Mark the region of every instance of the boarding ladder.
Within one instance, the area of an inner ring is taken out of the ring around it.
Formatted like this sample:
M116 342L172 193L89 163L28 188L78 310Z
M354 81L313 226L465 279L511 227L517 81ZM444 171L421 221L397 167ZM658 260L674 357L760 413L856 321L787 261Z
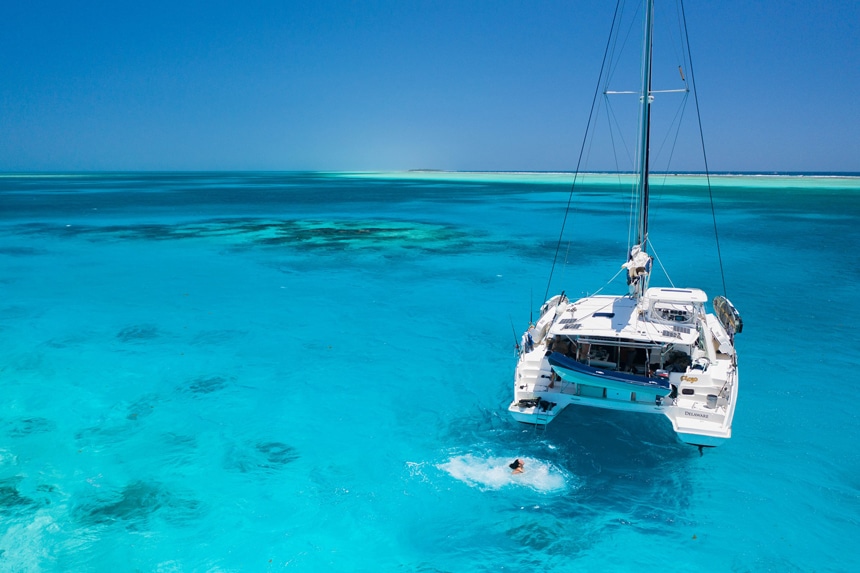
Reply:
M537 407L537 411L535 415L536 422L534 425L535 429L535 433L541 433L545 432L551 417L550 410L548 409L544 410L539 402Z

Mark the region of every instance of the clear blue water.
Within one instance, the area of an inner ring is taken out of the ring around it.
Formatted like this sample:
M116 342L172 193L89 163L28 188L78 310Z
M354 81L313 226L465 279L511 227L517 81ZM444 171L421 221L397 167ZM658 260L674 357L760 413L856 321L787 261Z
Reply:
M703 454L678 442L663 419L570 408L543 433L515 423L506 414L512 383L514 339L542 300L571 178L557 175L333 174L211 174L3 175L0 179L0 332L2 339L0 422L0 571L629 571L848 571L860 569L860 455L857 447L860 382L857 367L860 267L860 179L717 179L714 190L728 296L742 312L740 401L730 442ZM627 192L595 179L578 194L552 291L594 292L616 273L626 252ZM673 283L723 294L706 188L681 178L655 190L651 237ZM525 458L527 473L513 478L504 466L515 457Z

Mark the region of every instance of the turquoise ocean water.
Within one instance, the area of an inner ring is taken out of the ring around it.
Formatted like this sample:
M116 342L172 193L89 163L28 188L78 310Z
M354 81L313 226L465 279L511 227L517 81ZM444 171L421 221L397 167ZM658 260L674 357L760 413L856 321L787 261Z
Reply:
M544 432L516 424L505 413L512 391L515 340L542 301L572 176L547 174L152 173L0 176L0 336L0 571L208 571L855 571L860 569L860 492L858 334L860 178L723 177L712 180L727 294L742 313L740 397L731 441L702 455L677 441L663 418L570 408ZM657 271L651 283L701 287L712 296L723 294L707 188L701 177L668 177L654 185L651 232L655 250L670 279ZM615 176L591 176L576 197L551 293L592 294L616 273L626 253L628 192ZM526 459L526 473L513 478L505 466L516 456Z

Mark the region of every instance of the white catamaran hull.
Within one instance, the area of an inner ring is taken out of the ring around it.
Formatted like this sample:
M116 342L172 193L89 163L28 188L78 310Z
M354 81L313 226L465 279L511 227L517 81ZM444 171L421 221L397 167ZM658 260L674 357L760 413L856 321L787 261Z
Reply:
M661 415L667 417L681 441L698 446L716 446L731 437L731 426L738 386L738 375L733 348L725 329L715 315L704 313L704 293L694 289L650 289L640 301L627 297L589 297L570 304L558 296L544 306L541 320L524 335L525 344L516 368L513 400L508 409L515 421L546 426L569 405ZM598 312L612 307L613 313Z

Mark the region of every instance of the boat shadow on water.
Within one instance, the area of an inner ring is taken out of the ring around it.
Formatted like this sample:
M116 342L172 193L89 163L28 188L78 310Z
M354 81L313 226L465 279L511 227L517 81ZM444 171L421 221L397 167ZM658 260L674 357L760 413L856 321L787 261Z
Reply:
M478 453L537 459L556 466L576 483L570 488L577 496L593 487L610 495L613 489L630 487L647 497L649 490L662 488L674 481L673 488L689 486L683 483L690 467L699 463L700 455L697 449L679 441L668 421L660 417L572 406L565 409L551 425L543 426L522 424L509 419L503 411L484 410L482 415L474 418L475 424L450 423L438 439L452 446L452 451Z
M550 570L573 557L587 554L606 539L633 531L644 535L664 536L675 529L685 532L696 528L696 518L691 509L695 491L694 469L701 463L697 450L677 440L667 420L644 415L632 417L629 413L570 407L549 426L539 427L521 424L508 419L504 411L486 409L473 425L449 424L442 439L450 446L448 458L437 466L447 477L463 482L474 493L469 496L479 509L488 503L506 517L481 535L493 537L497 549L510 552L511 563L519 567L541 566ZM524 474L512 475L507 465L515 458L526 460ZM451 529L457 531L457 523L444 530L448 542Z
M644 415L632 416L624 412L598 411L588 408L568 408L553 424L544 429L532 427L522 432L524 448L530 442L537 448L546 448L555 454L557 464L580 481L568 510L574 515L589 514L614 515L611 526L619 524L630 525L648 530L685 519L694 484L689 469L699 463L700 455L696 449L677 440L668 421Z
M554 423L545 427L528 426L532 433L564 450L580 451L595 459L611 465L620 464L634 464L638 467L647 468L667 463L700 457L696 449L678 440L668 420L643 414L633 416L624 412L572 406L565 409Z

